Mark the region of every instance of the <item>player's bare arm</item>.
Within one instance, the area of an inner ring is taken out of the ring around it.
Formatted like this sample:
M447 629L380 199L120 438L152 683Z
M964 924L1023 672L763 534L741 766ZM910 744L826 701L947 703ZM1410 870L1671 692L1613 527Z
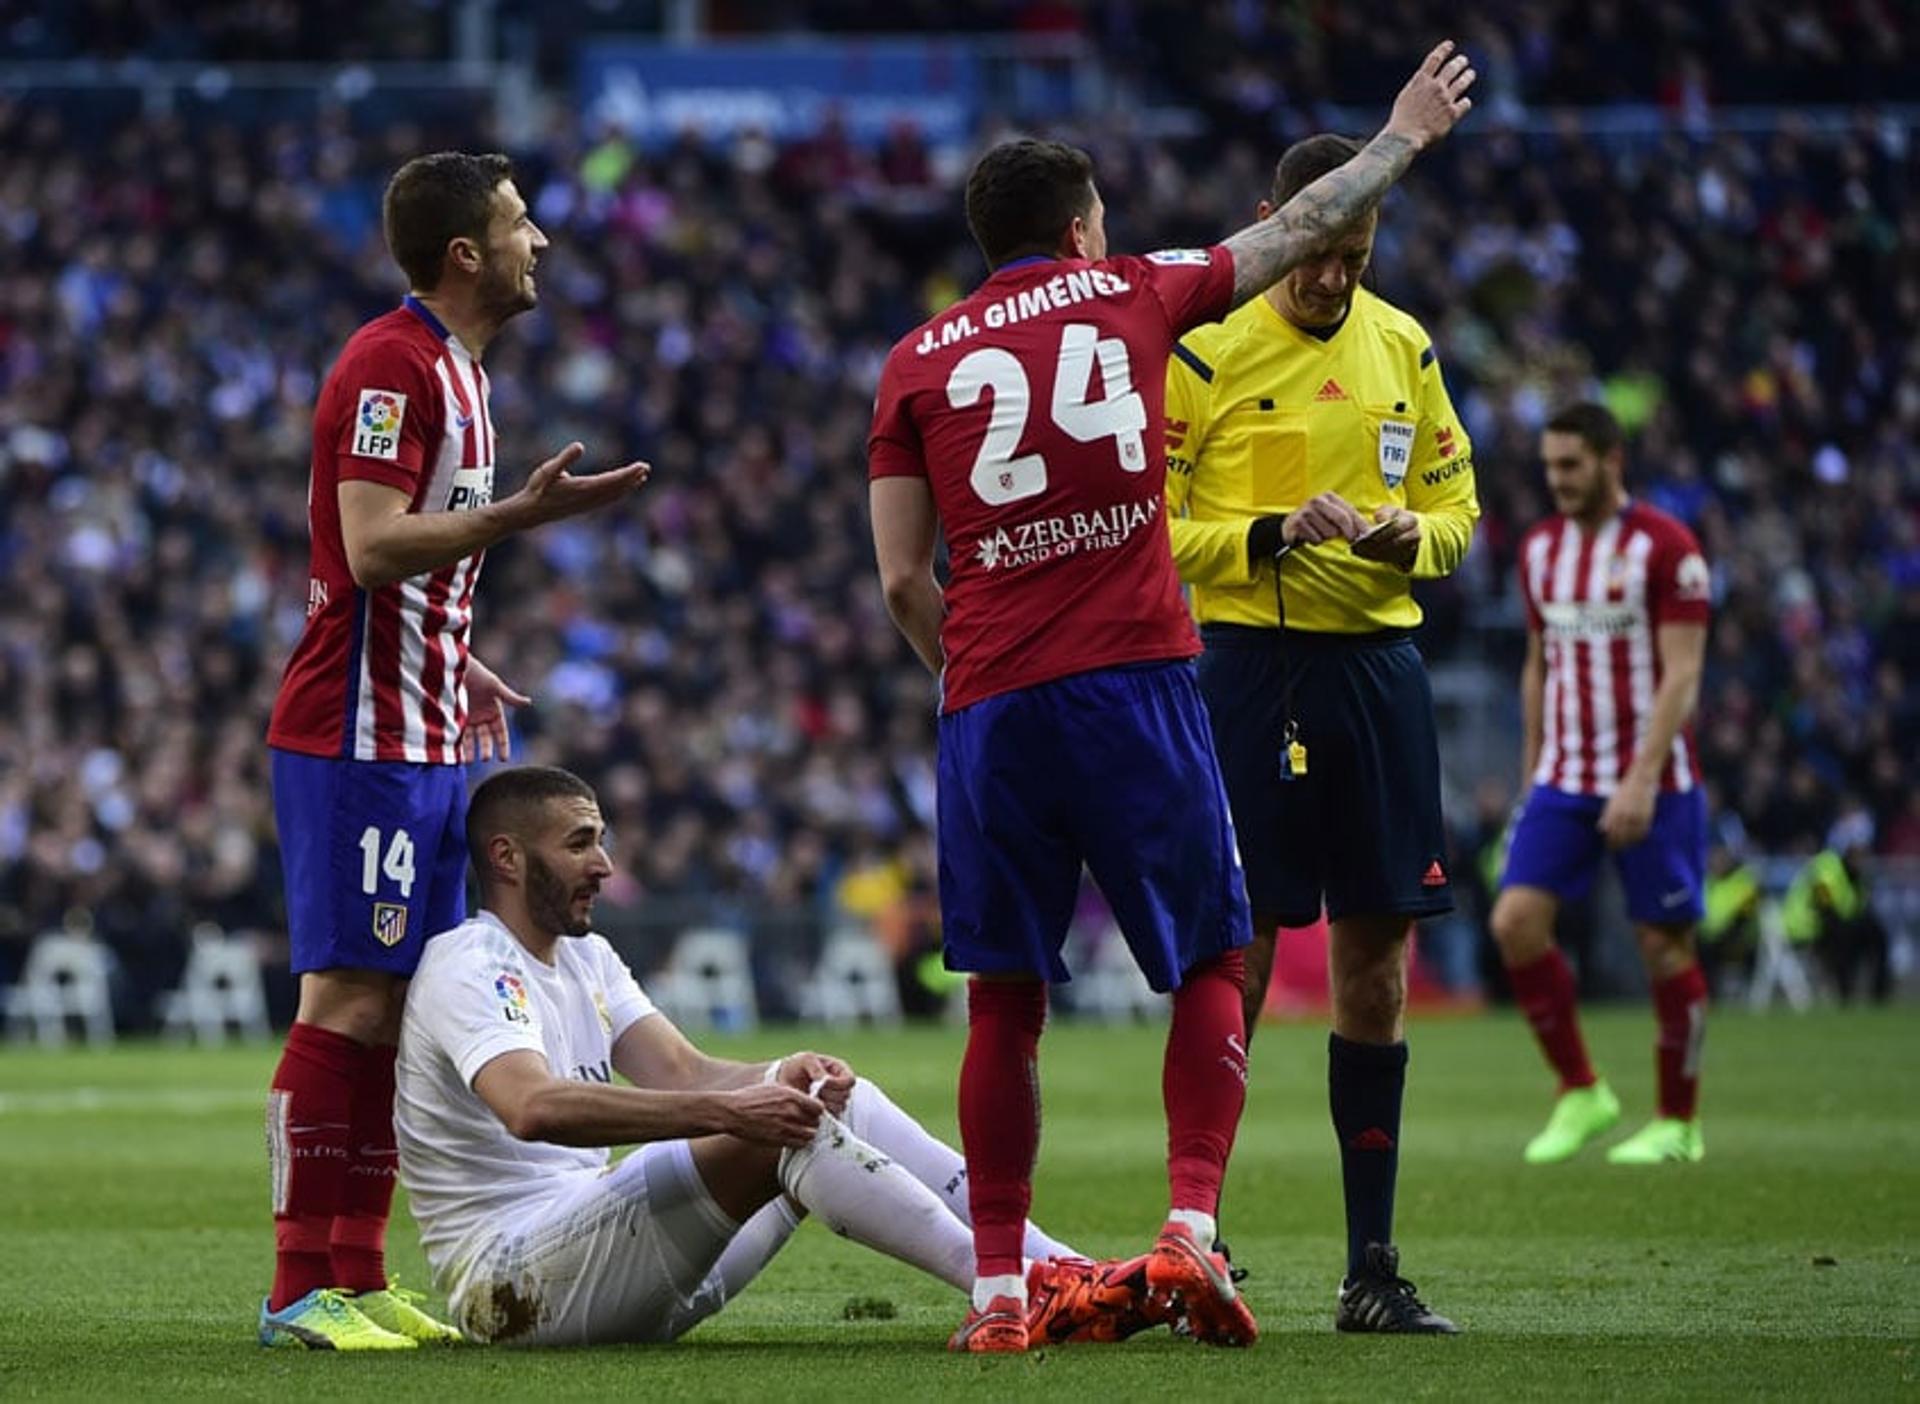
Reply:
M570 1146L603 1147L721 1134L767 1145L800 1146L811 1140L824 1108L819 1100L788 1086L758 1083L735 1090L684 1092L577 1081L554 1077L541 1055L526 1050L504 1053L485 1064L474 1078L474 1090L516 1138Z
M342 537L354 583L369 590L454 564L522 530L608 506L639 488L650 476L650 464L638 461L597 474L575 475L567 471L585 452L577 441L536 467L518 492L471 511L412 513L408 493L382 484L356 479L341 481L338 491Z
M1422 150L1445 137L1472 107L1466 92L1477 76L1465 55L1455 53L1453 41L1445 41L1432 50L1397 97L1386 125L1353 159L1307 186L1267 219L1243 229L1224 242L1234 256L1235 278L1232 301L1236 307L1274 284L1300 262L1330 246L1333 239L1372 209Z
M615 1071L636 1086L665 1091L732 1091L771 1082L817 1097L831 1112L843 1111L856 1077L842 1060L807 1050L769 1062L746 1062L712 1057L698 1048L664 1015L656 1014L630 1025L613 1045L611 1060Z
M874 479L870 485L870 503L877 564L888 613L926 667L937 676L944 665L939 632L944 615L943 593L933 573L938 517L929 485L923 478L898 476Z
M1630 768L1606 804L1597 826L1612 848L1626 848L1644 839L1652 824L1662 773L1671 758L1674 740L1693 715L1697 705L1704 666L1704 652L1707 629L1704 623L1665 623L1658 627L1655 642L1662 672L1647 727Z

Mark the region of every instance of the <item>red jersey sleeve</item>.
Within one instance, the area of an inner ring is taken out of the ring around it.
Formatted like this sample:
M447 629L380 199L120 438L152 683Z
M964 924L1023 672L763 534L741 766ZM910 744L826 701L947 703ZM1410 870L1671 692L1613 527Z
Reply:
M1515 572L1528 630L1534 633L1541 633L1544 629L1544 622L1532 589L1530 563L1531 547L1539 535L1537 528L1528 532L1522 539L1516 555Z
M374 481L413 496L432 446L443 436L444 397L430 366L404 345L380 344L356 351L337 368L342 416L333 444L338 479Z
M895 351L886 361L879 384L868 443L869 480L894 476L927 477L924 449L919 431L910 414L905 381L907 377L900 351Z
M1651 564L1648 582L1649 611L1655 626L1670 623L1706 623L1710 617L1711 573L1697 540L1685 527L1676 523L1665 533Z
M1234 277L1233 255L1222 244L1203 249L1172 249L1156 251L1140 257L1116 258L1111 263L1124 266L1124 276L1137 277L1158 301L1176 338L1196 326L1221 319L1230 309Z

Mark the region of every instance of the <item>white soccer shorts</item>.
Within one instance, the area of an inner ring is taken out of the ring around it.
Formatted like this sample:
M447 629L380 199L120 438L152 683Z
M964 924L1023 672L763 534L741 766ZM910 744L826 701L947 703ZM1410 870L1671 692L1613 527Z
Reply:
M665 1342L675 1339L718 1310L747 1284L798 1225L798 1217L780 1196L741 1226L723 1212L704 1186L686 1140L645 1145L606 1171L582 1179L517 1221L480 1254L452 1296L454 1318L472 1340L504 1344L537 1345Z

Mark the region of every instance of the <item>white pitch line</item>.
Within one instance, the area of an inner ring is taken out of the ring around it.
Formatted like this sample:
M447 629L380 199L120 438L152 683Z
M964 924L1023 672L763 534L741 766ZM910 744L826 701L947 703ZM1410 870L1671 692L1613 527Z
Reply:
M141 1089L82 1087L49 1091L0 1092L0 1115L77 1115L125 1111L155 1111L184 1114L211 1114L264 1105L265 1090L216 1090L163 1088Z

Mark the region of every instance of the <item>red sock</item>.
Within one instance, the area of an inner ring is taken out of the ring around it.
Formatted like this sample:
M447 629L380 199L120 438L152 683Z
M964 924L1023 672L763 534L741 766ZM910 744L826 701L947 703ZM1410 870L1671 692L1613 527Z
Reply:
M1045 1022L1048 990L1040 981L974 980L969 984L969 1033L959 1081L959 1124L967 1168L978 1276L1018 1275L1024 1270L1022 1249L1040 1133L1040 1103L1037 1073L1038 1042Z
M1709 993L1703 973L1697 962L1674 976L1655 982L1652 990L1657 1022L1656 1056L1659 1116L1691 1121L1697 1111L1699 1074Z
M333 1222L343 1203L350 1132L353 1081L360 1065L360 1046L354 1040L309 1024L296 1023L289 1033L281 1060L273 1076L267 1109L267 1131L276 1244L276 1269L269 1307L275 1311L319 1288L334 1286L329 1244Z
M1507 973L1516 1004L1525 1015L1549 1064L1559 1076L1562 1091L1591 1086L1596 1080L1580 1030L1573 973L1560 949L1552 946L1544 957L1523 966L1508 966Z
M388 1286L384 1258L384 1243L397 1166L393 1113L395 1047L360 1047L360 1066L352 1090L351 1135L341 1210L331 1225L330 1248L334 1285L353 1292L380 1291Z
M1248 1075L1243 1000L1246 975L1244 953L1236 949L1190 968L1172 998L1172 1018L1163 1067L1163 1094L1169 1134L1168 1164L1172 1207L1216 1215L1226 1166L1245 1101Z

